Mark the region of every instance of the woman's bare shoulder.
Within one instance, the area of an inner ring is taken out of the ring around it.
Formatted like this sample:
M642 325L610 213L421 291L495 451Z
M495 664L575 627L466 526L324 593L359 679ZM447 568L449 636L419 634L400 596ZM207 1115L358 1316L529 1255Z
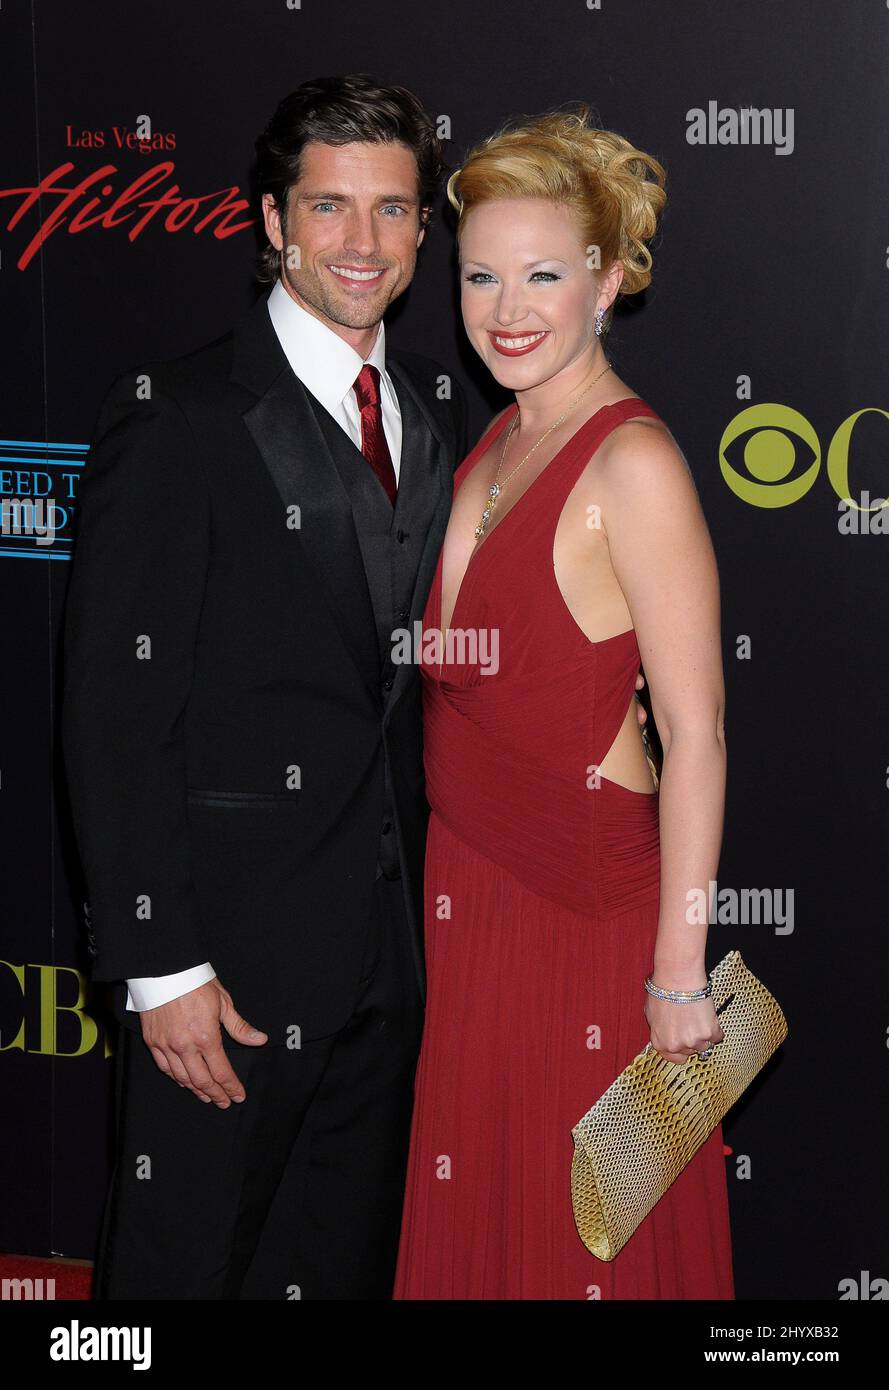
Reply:
M597 474L603 482L620 480L626 483L642 483L671 474L689 481L693 478L686 458L669 428L660 417L640 415L628 417L613 428L596 452L595 458Z

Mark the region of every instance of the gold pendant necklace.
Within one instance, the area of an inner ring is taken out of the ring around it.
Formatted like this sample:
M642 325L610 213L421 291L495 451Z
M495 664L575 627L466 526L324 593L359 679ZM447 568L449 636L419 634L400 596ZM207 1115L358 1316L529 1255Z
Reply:
M602 376L611 369L610 363L578 396L548 429L544 433L520 462L501 482L500 474L507 448L519 415L514 416L506 435L501 451L495 479L488 492L488 498L479 523L475 529L475 536L477 541L486 535L491 516L504 487L527 461L553 430L561 424Z

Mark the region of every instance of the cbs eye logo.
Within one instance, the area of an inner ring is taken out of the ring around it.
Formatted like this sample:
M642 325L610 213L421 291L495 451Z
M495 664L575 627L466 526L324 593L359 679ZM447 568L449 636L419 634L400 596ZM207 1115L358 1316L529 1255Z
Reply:
M780 508L793 504L808 492L817 478L821 465L821 446L818 436L808 420L796 410L778 403L762 403L743 410L729 422L719 444L720 469L727 486L744 502L760 508ZM886 499L877 499L878 506L861 509L850 495L849 478L849 450L854 427L860 416L873 412L889 420L889 413L876 406L856 411L842 422L835 432L828 447L826 465L828 479L839 498L858 510L875 511L888 504ZM746 434L748 438L736 451L747 474L741 473L727 455L728 448ZM808 448L810 457L802 473L791 477L799 461L797 457L800 443Z

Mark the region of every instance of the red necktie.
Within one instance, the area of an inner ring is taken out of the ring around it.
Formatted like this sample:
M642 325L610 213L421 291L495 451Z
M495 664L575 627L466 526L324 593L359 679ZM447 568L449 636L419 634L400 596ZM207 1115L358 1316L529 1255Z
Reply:
M353 386L360 410L361 430L361 452L370 464L386 492L391 504L395 505L397 484L394 468L383 428L379 383L379 370L371 364L364 364Z

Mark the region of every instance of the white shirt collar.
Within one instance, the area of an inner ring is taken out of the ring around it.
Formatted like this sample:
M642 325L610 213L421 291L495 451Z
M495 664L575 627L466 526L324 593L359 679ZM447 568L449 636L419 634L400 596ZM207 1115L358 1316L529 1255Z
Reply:
M365 362L375 365L385 379L385 326L381 320L373 349L365 359L336 333L295 301L279 279L269 295L268 310L273 326L294 373L330 414L334 414L343 404Z

